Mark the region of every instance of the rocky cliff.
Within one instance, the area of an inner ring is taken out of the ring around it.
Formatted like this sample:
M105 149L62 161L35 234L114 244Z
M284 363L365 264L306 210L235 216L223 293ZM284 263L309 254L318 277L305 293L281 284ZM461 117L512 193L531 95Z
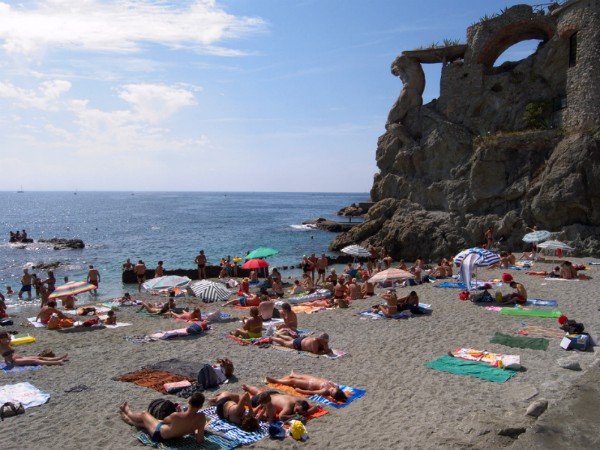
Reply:
M376 157L379 172L375 175L371 196L375 204L368 212L364 223L337 237L331 245L333 251L351 243L384 245L393 256L410 260L418 256L441 257L483 242L483 232L489 226L494 227L496 238L502 237L504 247L516 250L523 248L521 239L528 225L558 233L554 237L574 245L580 254L600 254L600 110L598 76L600 53L600 2L572 0L544 11L520 4L468 28L466 44L404 52L392 63L392 73L401 78L404 88L389 114L385 133L378 139ZM421 99L424 86L421 64L443 63L439 98L424 106ZM525 60L494 67L494 62L503 51L517 42L533 38L541 40L537 51Z

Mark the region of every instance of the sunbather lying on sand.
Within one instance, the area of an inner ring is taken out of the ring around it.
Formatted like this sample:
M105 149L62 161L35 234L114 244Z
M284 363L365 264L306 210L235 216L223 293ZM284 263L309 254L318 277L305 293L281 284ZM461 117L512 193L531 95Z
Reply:
M419 302L419 297L415 291L412 291L406 296L398 299L398 310L401 311L407 309L411 309L418 308Z
M188 403L190 407L184 412L174 412L161 421L153 417L148 411L133 412L126 401L120 408L120 416L124 422L135 427L145 429L151 437L152 441L156 443L164 442L165 440L179 438L194 433L197 443L202 443L204 440L204 428L206 424L206 418L204 414L199 412L204 402L204 395L199 392L195 392L190 398Z
M216 411L217 415L220 419L228 421L238 426L245 431L252 432L259 429L259 421L256 417L252 408L251 398L249 393L245 393L241 395L226 391L220 393L209 401L211 405L216 405ZM267 402L267 397L263 396L262 401ZM271 400L269 395L268 401Z
M231 300L223 304L223 306L232 306L230 305L247 307L250 306L258 306L260 303L260 298L256 295L248 293L236 299Z
M277 337L274 336L270 338L270 342L288 348L300 351L304 351L320 355L331 354L334 352L328 347L329 337L325 332L318 337L300 337L294 338L285 336Z
M164 314L171 311L176 308L175 300L172 296L167 302L161 305L159 304L151 304L144 302L142 303L138 312L144 310L151 314Z
M262 335L262 324L263 320L259 313L258 307L254 306L250 308L250 317L244 318L242 328L233 331L230 333L234 336L244 338L246 339L251 338L260 338Z
M68 355L64 355L60 357L31 357L21 356L15 353L15 351L10 344L10 335L5 332L0 332L0 353L4 359L5 363L10 366L26 366L45 365L49 366L54 365L62 365L63 362L68 360Z
M338 385L329 380L323 378L292 372L288 376L278 379L266 377L267 382L277 384L281 384L292 387L299 393L307 395L320 395L333 398L334 400L344 402L348 400L345 394Z
M172 311L168 311L167 314L174 318L182 320L191 321L200 321L202 320L200 308L196 307L192 312L184 312L180 314L178 314Z
M254 396L266 393L270 394L271 403L274 408L274 415L273 419L286 420L290 419L297 415L308 415L316 411L318 407L313 405L301 398L279 392L279 391L267 388L259 388L254 386L242 384L243 390ZM258 416L260 420L262 411L258 411Z
M93 306L82 306L84 307L80 307L76 310L76 314L79 316L85 316L89 314L96 314L96 308Z

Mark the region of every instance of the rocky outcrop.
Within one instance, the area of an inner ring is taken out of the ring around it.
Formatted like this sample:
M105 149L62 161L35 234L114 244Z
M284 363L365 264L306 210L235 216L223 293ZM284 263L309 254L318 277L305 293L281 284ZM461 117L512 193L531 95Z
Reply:
M334 232L345 232L350 230L356 226L359 222L338 222L329 220L322 218L311 220L302 222L305 225L310 225L317 229L325 231Z
M597 62L592 58L576 61L576 71L573 65L572 35L594 37L600 18L598 3L572 1L573 7L556 9L551 14L533 10L528 5L518 5L497 16L474 25L467 31L467 44L456 48L405 52L393 62L394 75L410 70L421 87L415 63L436 62L446 54L453 62L444 61L439 98L421 107L414 98L403 100L409 93L405 89L389 115L385 133L378 139L376 157L379 172L375 176L370 196L376 204L369 209L365 222L336 238L330 248L335 250L352 243L383 245L394 257L412 259L420 255L437 258L483 242L484 229L494 227L496 239L503 238L503 247L518 250L523 246L521 239L531 225L558 233L555 237L575 247L580 255L600 253L600 182L600 117L598 105L591 101L589 93L580 92L572 76L583 71L581 65L589 65L588 74ZM496 58L508 46L531 37L540 38L541 42L536 52L522 61L493 67ZM577 52L587 55L599 54L600 42L592 39L578 42ZM568 11L570 32L556 30L564 27L560 11ZM585 115L586 121L577 120L578 115Z
M42 243L51 244L55 250L70 249L82 249L86 246L83 241L79 239L71 239L54 238L50 239L39 239L38 242Z

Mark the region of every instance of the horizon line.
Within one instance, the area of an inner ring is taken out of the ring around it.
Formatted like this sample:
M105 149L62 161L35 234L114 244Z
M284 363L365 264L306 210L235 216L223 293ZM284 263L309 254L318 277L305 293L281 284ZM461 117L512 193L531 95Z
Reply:
M270 193L293 194L351 194L370 195L368 191L362 192L329 191L259 191L229 191L225 190L221 191L199 190L193 190L189 191L185 190L166 190L162 191L146 190L65 190L34 190L28 191L0 190L0 193L68 193L72 192L77 194L82 193L218 193L240 193L244 194L251 193Z

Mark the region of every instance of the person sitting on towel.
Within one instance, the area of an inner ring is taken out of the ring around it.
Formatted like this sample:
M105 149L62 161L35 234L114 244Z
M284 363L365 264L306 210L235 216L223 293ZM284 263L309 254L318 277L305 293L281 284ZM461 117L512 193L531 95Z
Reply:
M415 291L412 291L406 296L398 299L398 311L400 311L408 309L414 312L414 311L418 309L419 301L419 297Z
M5 332L0 332L0 354L4 359L7 366L29 366L44 365L48 366L55 365L62 365L62 363L68 360L68 355L66 354L60 357L40 357L42 356L32 357L22 356L15 353L15 351L10 344L11 340L9 333Z
M330 355L334 352L328 347L329 337L326 333L324 333L317 337L302 336L294 338L286 336L277 337L275 336L269 338L270 342L284 347L300 351L304 351L319 355Z
M188 321L202 321L201 312L200 308L196 307L192 312L187 311L180 314L178 314L170 310L167 314L174 318L177 319Z
M116 325L117 323L117 318L115 312L112 310L111 310L107 312L107 318L102 322L106 325Z
M362 292L361 288L358 284L356 278L352 278L350 282L347 286L347 300L351 300L363 299Z
M208 402L212 405L216 405L216 413L219 418L239 426L243 430L249 432L257 431L260 427L259 421L256 417L253 410L251 397L249 393L245 393L241 395L226 391L218 394ZM263 402L270 401L270 396L262 396L260 400ZM258 398L256 404L259 405Z
M135 427L145 429L150 436L152 441L157 444L167 440L183 437L189 434L194 434L196 442L200 443L204 442L204 428L206 424L206 415L198 410L203 406L205 400L204 395L200 392L196 392L189 398L187 411L181 412L175 412L167 416L161 421L153 417L148 411L133 412L130 408L127 401L120 406L120 415L123 421L128 424Z
M320 395L331 398L340 402L347 402L347 396L339 386L331 381L323 378L297 373L293 371L288 376L278 379L266 377L266 381L270 383L279 384L292 387L301 394L306 395Z
M37 316L35 321L47 325L50 318L54 313L61 319L68 317L55 307L57 306L55 301L51 300L46 305L42 307Z
M397 311L398 300L395 289L390 289L381 296L386 302L386 305L373 305L372 311L376 313L380 311L387 317L393 316Z
M273 278L271 289L274 296L279 298L283 298L284 296L284 292L283 288L279 279Z
M282 393L276 390L265 387L261 388L249 385L242 384L242 389L254 396L269 393L274 412L274 419L285 421L293 418L298 415L307 416L318 410L318 406L312 405L307 401L301 398L295 396ZM264 414L263 409L259 407L257 412L259 420L263 419L272 420Z
M250 317L242 319L243 324L242 327L231 332L230 334L234 336L246 339L254 338L258 338L262 337L262 326L263 320L259 313L258 307L254 306L250 308Z
M296 333L297 331L298 321L296 313L292 309L290 303L283 303L280 314L284 321L284 322L277 325L276 328L280 331L284 332L285 331Z
M510 287L517 291L503 297L503 304L513 304L517 303L520 304L524 304L527 300L527 292L523 284L515 282L514 280L509 283Z
M176 307L174 296L174 293L171 293L168 301L162 305L158 305L154 304L154 305L144 302L142 303L138 312L144 310L151 314L157 314L155 315L165 314L175 309Z

